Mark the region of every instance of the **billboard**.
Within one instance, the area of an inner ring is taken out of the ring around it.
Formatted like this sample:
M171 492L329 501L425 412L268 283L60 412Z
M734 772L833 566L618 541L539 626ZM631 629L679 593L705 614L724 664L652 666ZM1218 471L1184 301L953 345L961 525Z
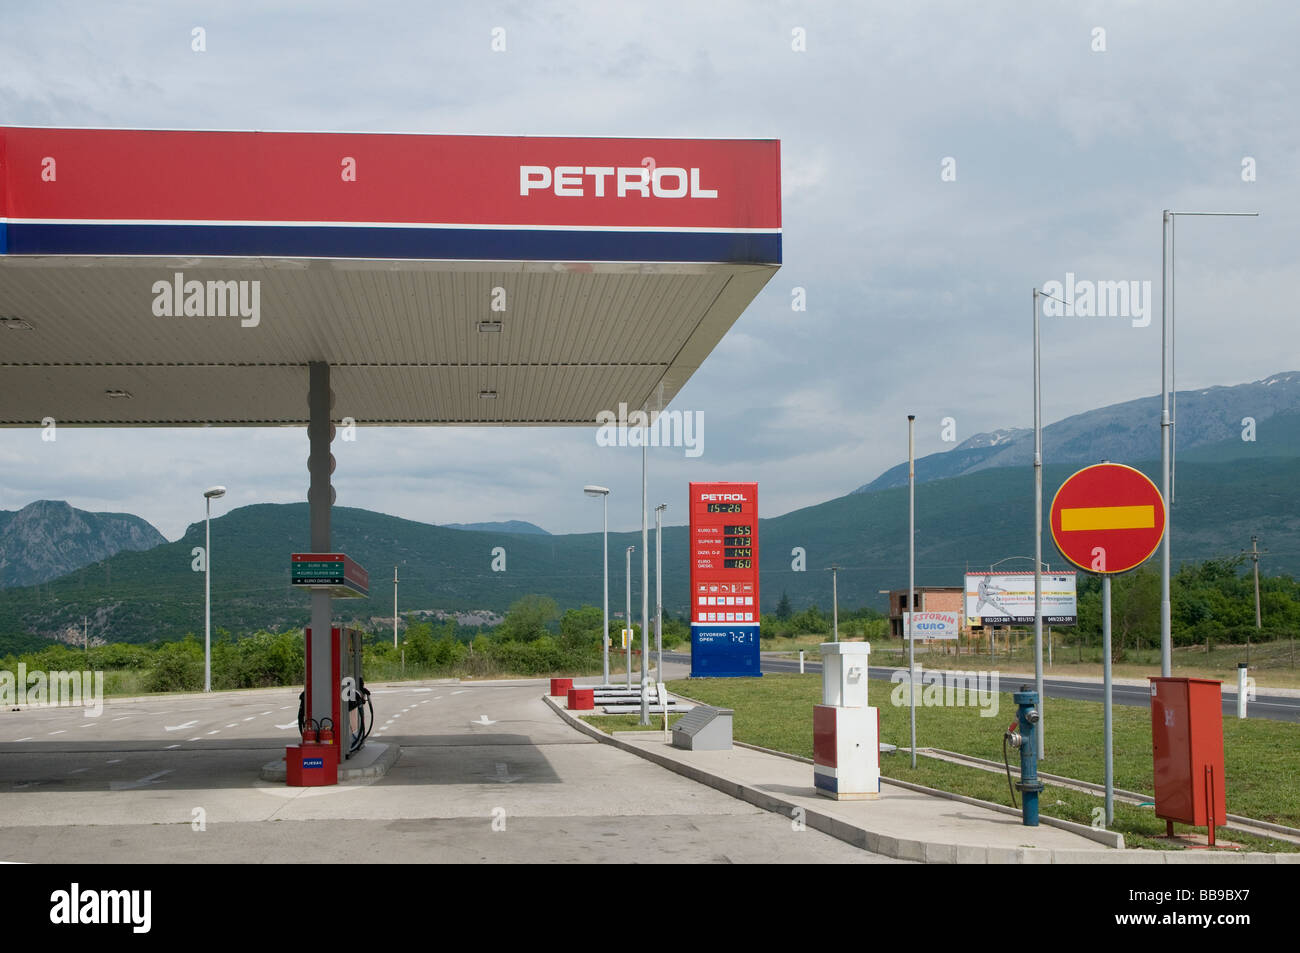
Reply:
M1032 625L1034 621L1034 573L1030 571L993 573L967 573L965 577L965 605L968 624L972 626L993 625ZM1076 572L1051 571L1042 573L1042 603L1043 623L1049 625L1072 625L1077 623Z
M958 640L960 630L959 612L920 611L913 613L904 611L903 616L903 636L906 641L910 631L917 640Z
M760 618L757 491L757 483L693 483L689 484L692 671L690 677L760 676L759 625Z

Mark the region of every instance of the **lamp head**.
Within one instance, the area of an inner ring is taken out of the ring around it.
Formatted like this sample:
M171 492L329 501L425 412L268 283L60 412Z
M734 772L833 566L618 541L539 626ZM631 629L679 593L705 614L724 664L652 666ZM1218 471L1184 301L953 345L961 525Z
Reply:
M205 491L204 494L205 498L214 499L223 497L226 493L226 486L213 486Z
M589 496L596 497L609 495L610 491L608 488L596 485L588 485L584 487L584 493Z

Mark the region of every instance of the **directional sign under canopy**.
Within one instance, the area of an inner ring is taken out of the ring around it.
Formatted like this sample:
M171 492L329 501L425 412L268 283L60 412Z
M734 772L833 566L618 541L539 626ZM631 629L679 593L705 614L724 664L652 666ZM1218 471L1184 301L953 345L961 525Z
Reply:
M329 590L334 598L359 598L368 596L369 582L368 573L345 554L337 553L296 553L291 555L291 584L296 587Z
M1146 475L1131 467L1119 464L1104 463L1087 467L1070 476L1057 491L1050 510L1050 528L1057 548L1066 559L1085 571L1106 575L1120 574L1134 569L1154 553L1161 541L1166 523L1165 506L1159 490Z

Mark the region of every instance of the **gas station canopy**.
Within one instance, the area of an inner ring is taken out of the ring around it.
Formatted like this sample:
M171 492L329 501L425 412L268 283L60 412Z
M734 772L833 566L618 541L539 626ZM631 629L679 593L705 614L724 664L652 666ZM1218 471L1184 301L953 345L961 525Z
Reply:
M0 128L0 425L76 424L105 426L298 425L308 423L308 365L329 364L335 420L350 416L357 424L592 424L600 410L667 404L775 272L781 261L779 143L773 140L600 139L369 134Z

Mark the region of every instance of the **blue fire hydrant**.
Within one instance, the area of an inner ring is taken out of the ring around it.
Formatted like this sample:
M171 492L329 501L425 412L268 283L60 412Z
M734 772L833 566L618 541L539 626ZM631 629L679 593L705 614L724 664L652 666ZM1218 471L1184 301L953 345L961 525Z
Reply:
M1023 689L1013 694L1013 699L1018 707L1018 726L1018 730L1007 729L1006 737L1008 742L1020 751L1020 779L1014 786L1022 795L1022 822L1024 826L1039 826L1039 794L1044 788L1037 775L1037 758L1036 727L1039 720L1037 692Z

